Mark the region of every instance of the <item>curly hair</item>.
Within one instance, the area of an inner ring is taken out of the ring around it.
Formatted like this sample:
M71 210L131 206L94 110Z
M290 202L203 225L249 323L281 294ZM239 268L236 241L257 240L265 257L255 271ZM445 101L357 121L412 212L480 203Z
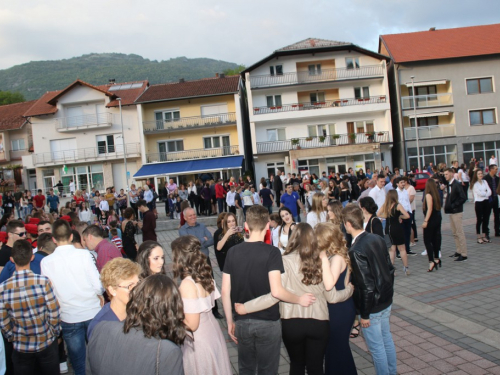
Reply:
M126 307L127 316L124 323L124 334L128 333L133 328L141 330L146 338L166 339L171 341L178 345L183 344L187 334L187 328L184 322L184 315L182 299L179 291L176 285L167 275L157 274L148 277L141 283L136 286L130 293L130 299Z
M322 262L320 258L316 239L312 227L306 223L300 223L295 226L287 246L284 256L293 253L295 250L299 252L301 263L300 271L303 275L302 282L305 285L317 285L323 281L322 274Z
M342 203L339 201L333 201L328 204L328 208L334 215L334 219L330 220L332 223L338 225L336 226L341 226L342 222L342 208L343 210Z
M318 252L325 251L328 256L339 255L344 259L350 271L352 269L345 238L340 228L335 224L326 222L317 224L314 231L317 239Z
M210 293L215 289L211 275L212 269L208 263L205 255L200 251L201 247L201 242L194 236L188 235L186 236L182 236L174 240L171 244L173 259L173 273L175 278L179 277L183 279L189 276L197 283L200 283L205 290Z
M134 262L129 259L119 257L111 260L102 268L100 276L101 282L106 291L108 287L112 286L114 287L118 285L121 281L129 279L136 275L138 276L141 274L142 270L141 266Z
M162 246L156 241L149 240L144 242L139 246L138 253L136 258L136 262L142 267L142 272L139 279L144 279L149 276L153 274L150 267L150 262L149 258L153 249L159 247L165 252ZM165 261L161 274L167 274L166 261L166 255L165 257Z

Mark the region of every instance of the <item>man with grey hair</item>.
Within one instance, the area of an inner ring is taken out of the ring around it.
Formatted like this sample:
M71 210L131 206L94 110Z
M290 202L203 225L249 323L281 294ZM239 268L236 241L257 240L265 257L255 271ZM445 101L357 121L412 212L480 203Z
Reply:
M365 197L369 196L370 191L376 186L376 180L371 179L371 180L368 181L368 188L362 192L358 200Z

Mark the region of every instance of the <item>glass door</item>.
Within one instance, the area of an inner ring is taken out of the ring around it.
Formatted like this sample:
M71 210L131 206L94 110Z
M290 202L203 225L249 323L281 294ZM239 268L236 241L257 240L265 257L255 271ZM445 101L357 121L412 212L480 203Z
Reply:
M224 156L231 155L230 138L229 136L223 136L222 139L223 150L223 154Z
M163 162L168 160L167 159L166 144L166 143L163 142L158 144L159 155L159 159L158 160Z

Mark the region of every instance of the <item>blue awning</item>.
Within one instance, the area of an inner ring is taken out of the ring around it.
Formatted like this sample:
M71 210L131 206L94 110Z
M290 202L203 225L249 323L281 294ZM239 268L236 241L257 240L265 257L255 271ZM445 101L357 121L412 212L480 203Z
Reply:
M207 172L242 168L243 156L229 156L227 157L211 158L199 160L194 160L174 162L156 163L143 165L134 176L134 178L139 178L152 177L160 175L172 175L200 173Z

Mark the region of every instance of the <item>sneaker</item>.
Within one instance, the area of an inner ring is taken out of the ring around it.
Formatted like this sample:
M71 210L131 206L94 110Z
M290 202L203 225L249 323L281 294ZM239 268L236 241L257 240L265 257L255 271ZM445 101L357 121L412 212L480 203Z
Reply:
M415 256L418 254L414 252L410 250L410 251L407 252L407 255L411 256Z
M60 363L60 371L61 375L63 373L68 373L68 367L67 362L62 362L64 363Z
M416 246L418 244L415 242L411 243L410 242L410 247Z
M462 255L458 255L460 256L456 259L454 260L457 262L463 262L467 261L467 257L463 257Z
M427 255L427 250L425 250L420 254L423 256Z
M455 252L454 254L449 256L451 258L458 257L461 255L459 253Z
M404 272L407 277L410 273L409 267L403 267L403 272Z

